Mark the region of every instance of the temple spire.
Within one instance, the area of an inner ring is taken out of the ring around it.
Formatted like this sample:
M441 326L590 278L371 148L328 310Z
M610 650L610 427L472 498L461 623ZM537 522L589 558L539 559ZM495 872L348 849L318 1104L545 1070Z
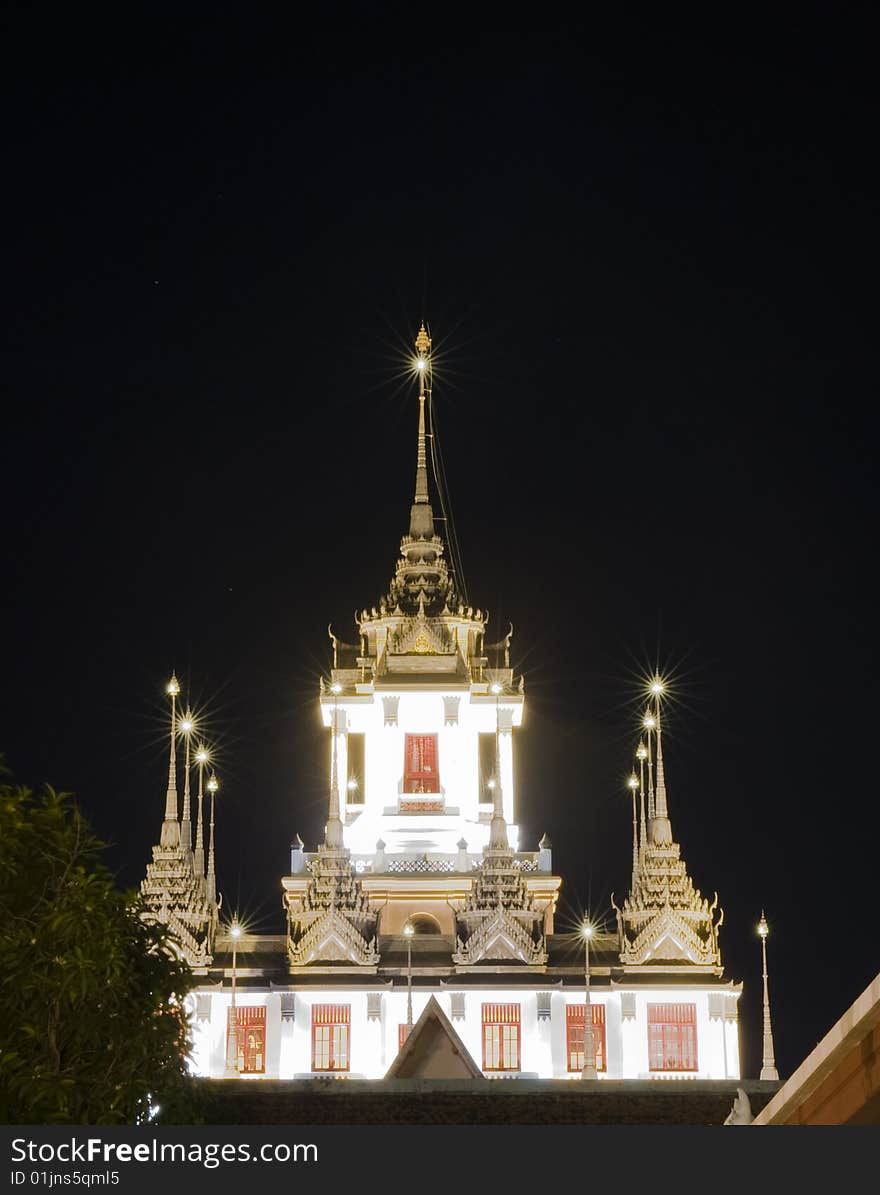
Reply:
M425 420L426 376L430 368L430 356L431 340L422 321L415 343L417 354L416 363L419 379L419 414L415 503L428 503Z
M652 732L656 730L656 720L649 704L643 719L642 726L647 732L646 738L647 742L648 781L647 796L647 815L649 826L652 822L655 814L655 796L653 762Z
M654 807L654 817L652 823L652 841L657 845L665 846L672 843L672 835L667 806L667 798L662 750L662 739L660 705L660 697L663 691L662 683L658 678L651 684L651 691L655 699L654 717L656 725L655 729L657 748L657 771Z
M219 786L216 776L213 772L207 783L207 788L211 795L209 830L209 841L208 860L206 880L206 897L209 902L215 902L217 897L215 866L215 799Z
M639 831L640 857L644 853L647 843L647 833L646 810L644 779L644 767L648 752L643 739L640 739L636 754L639 761L639 786L640 808L640 827Z
M639 853L637 812L636 793L639 786L639 780L632 772L626 784L630 790L632 799L632 829L633 833L632 850L632 890L634 890L637 882L639 867Z
M411 509L410 534L413 538L431 538L434 534L433 514L428 491L425 406L430 397L430 360L431 340L422 322L415 343L416 352L415 365L419 380L419 411L416 478L414 503Z
M194 728L194 723L191 711L187 708L178 728L185 738L185 772L183 806L180 827L180 838L185 851L192 852L191 805L190 774L190 757L191 735Z
M775 1062L768 984L766 941L769 929L763 909L757 931L762 943L763 1014L763 1035L762 1068L759 1076L761 1080L778 1080L779 1077Z
M208 759L208 753L204 745L200 744L196 752L195 758L198 768L197 817L195 848L193 865L195 874L203 878L205 874L205 862L203 824L204 767Z
M166 693L171 699L170 753L165 815L161 830L160 841L161 847L176 847L180 841L180 827L178 821L178 802L176 784L176 734L177 730L176 699L180 692L180 685L174 673L166 688Z

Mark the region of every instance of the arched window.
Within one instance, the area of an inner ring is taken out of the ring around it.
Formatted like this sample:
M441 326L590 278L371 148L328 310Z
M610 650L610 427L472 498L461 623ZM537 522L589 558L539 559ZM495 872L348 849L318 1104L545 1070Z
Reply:
M425 913L415 913L408 919L413 928L414 934L419 935L438 935L442 932L439 922L432 915Z

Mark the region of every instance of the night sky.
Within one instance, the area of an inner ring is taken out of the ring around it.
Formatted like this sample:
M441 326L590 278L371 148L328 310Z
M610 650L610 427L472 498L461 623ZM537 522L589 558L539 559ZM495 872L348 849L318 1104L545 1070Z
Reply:
M124 884L139 883L162 821L167 768L165 683L174 667L219 751L219 888L265 932L283 931L279 883L295 831L313 848L326 818L327 744L317 713L318 679L329 666L328 625L353 642L353 613L385 593L413 497L417 403L404 359L423 315L434 337L437 423L470 601L488 610L499 634L514 622L513 661L526 677L526 726L515 745L523 849L549 832L564 885L558 927L625 894L631 849L627 776L636 740L642 679L657 667L671 682L664 737L672 826L696 885L725 908L721 945L728 976L745 982L743 1063L749 1077L760 1069L760 951L754 923L766 908L778 1068L788 1075L876 974L876 608L872 542L876 520L876 105L865 31L808 6L784 28L696 29L686 36L636 19L607 38L594 29L525 34L403 30L383 46L362 26L289 40L262 24L246 46L203 28L134 63L92 44L86 55L13 69L6 79L4 557L0 747L19 781L76 791Z

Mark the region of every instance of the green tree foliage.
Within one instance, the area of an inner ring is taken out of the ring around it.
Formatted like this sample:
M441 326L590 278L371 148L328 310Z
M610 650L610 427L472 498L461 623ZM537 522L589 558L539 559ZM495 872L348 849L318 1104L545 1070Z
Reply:
M185 1121L190 1082L186 1079L186 1057L190 1048L188 1023L183 1002L192 981L189 969L172 954L166 928L143 923L137 896L120 892L100 856L105 845L97 839L69 794L60 794L48 788L37 795L11 783L5 768L0 775L0 1121L7 1123L129 1123L145 1119L157 1103L163 1110L162 1120Z

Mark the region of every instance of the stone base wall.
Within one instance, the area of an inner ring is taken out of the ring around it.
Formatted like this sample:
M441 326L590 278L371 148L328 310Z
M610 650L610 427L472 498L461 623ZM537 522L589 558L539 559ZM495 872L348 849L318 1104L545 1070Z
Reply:
M730 1112L738 1086L749 1095L753 1115L762 1109L779 1087L779 1082L670 1080L653 1082L605 1081L587 1089L574 1082L511 1080L392 1080L364 1082L339 1078L298 1081L197 1080L204 1121L211 1124L396 1125L418 1124L645 1125L721 1125Z

